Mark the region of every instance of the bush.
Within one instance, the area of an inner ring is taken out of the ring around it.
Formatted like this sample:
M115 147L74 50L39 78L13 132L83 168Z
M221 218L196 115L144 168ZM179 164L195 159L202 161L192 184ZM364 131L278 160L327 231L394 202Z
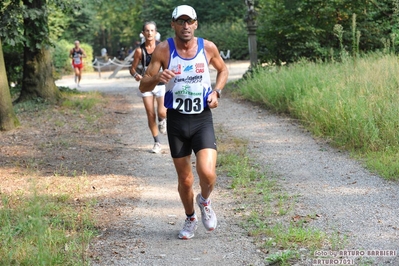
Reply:
M225 51L230 50L231 59L241 60L245 60L249 58L248 42L248 38L247 31L245 27L245 23L242 21L238 21L236 22L229 22L213 24L199 24L199 27L196 33L196 36L200 36L213 42L217 45L220 51Z
M60 40L62 41L57 42L55 46L52 51L52 57L55 70L54 77L58 78L63 75L73 73L73 69L71 66L71 59L69 56L70 51L74 46L74 44L65 40ZM84 70L85 72L89 71L93 71L93 68L91 64L93 60L93 48L89 45L81 42L81 48L86 52L87 58L84 59Z
M386 55L379 53L373 53L352 59L349 57L341 63L335 63L309 62L305 60L285 66L280 66L271 65L254 69L247 78L237 83L241 93L245 98L256 102L260 102L274 111L287 113L301 121L315 136L327 138L335 146L356 152L360 157L364 158L371 169L388 178L398 180L399 168L398 156L399 152L399 122L397 118L399 111L399 95L398 90L399 78L397 74L399 70L399 63L396 55Z

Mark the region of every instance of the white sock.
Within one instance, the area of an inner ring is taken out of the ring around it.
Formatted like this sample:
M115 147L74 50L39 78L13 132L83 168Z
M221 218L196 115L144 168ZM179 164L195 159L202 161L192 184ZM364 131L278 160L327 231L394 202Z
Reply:
M202 194L200 194L200 202L203 203L209 204L209 201L211 200L203 198Z

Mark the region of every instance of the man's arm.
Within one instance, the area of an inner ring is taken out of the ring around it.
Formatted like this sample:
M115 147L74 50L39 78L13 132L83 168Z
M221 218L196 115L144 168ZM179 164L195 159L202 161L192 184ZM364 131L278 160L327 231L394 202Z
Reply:
M136 80L137 81L141 80L142 76L138 73L136 71L137 68L142 56L142 49L139 47L135 49L133 57L133 61L130 69L129 70L130 73Z
M86 58L87 56L85 52L82 48L80 48L82 53L82 58Z
M210 64L215 68L217 72L216 81L214 88L215 89L222 90L227 82L229 72L227 67L224 61L220 55L219 51L215 44L212 42L205 40L204 47L205 45L205 49L209 64ZM217 98L217 93L215 92L210 95L211 96L216 96ZM207 102L211 102L214 100L213 97L207 100L209 101Z
M141 92L145 92L152 91L158 83L162 82L163 83L168 83L170 79L172 79L175 75L171 70L166 69L169 58L169 47L167 41L165 41L157 45L152 55L151 60L143 77L140 82L139 89ZM160 72L161 68L165 69Z

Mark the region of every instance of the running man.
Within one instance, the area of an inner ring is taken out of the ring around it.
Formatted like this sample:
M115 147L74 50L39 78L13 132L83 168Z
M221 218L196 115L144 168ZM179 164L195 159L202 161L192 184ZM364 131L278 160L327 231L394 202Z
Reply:
M211 205L210 196L216 182L216 165L217 153L211 108L216 108L223 88L227 81L228 75L228 70L214 42L193 36L198 26L196 11L190 6L182 5L175 8L172 14L171 26L175 33L175 37L160 43L154 51L151 62L140 84L140 90L144 92L149 91L160 82L166 83L165 104L167 111L167 127L170 150L178 177L178 191L185 210L186 217L183 228L177 236L181 239L189 239L193 237L198 224L194 204L194 192L193 188L194 178L191 162L191 155L193 150L196 157L196 170L198 175L201 191L196 197L196 202L201 212L202 222L207 231L214 231L217 226L217 219ZM209 69L209 63L217 70L216 84L212 90Z
M74 69L75 73L75 83L77 83L77 86L80 87L80 83L82 75L83 65L83 59L81 59L86 57L86 53L85 52L80 46L80 43L77 39L74 44L75 44L75 47L70 50L70 58L72 58L72 65Z
M138 92L139 96L141 96L144 104L147 116L148 124L154 140L154 145L151 151L158 154L161 150L161 146L158 133L166 134L166 109L164 105L164 101L165 87L164 83L158 83L153 90L143 92ZM156 39L157 28L154 21L144 22L142 33L145 39L145 41L134 51L134 58L130 70L130 74L134 77L136 81L140 81L143 76L136 72L138 64L141 60L144 72L147 68L151 60L152 54L156 46L159 42ZM157 114L155 110L155 99L157 103ZM156 120L158 115L158 129Z

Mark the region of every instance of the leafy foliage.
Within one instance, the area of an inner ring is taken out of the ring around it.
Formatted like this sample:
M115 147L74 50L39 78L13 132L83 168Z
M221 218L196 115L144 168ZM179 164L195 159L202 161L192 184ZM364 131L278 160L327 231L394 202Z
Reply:
M383 48L382 38L388 38L394 29L394 21L397 21L397 16L393 16L396 1L386 0L376 2L371 0L334 0L330 1L310 0L302 1L296 0L292 1L260 0L258 26L259 42L265 45L259 50L259 55L262 61L281 61L292 62L297 61L302 57L313 59L325 59L331 56L331 51L339 51L339 43L333 34L334 25L338 24L342 25L344 30L343 39L344 49L352 50L353 37L352 32L352 13L357 15L356 24L361 36L359 45L360 51L373 51Z
M207 24L200 26L196 33L197 36L202 37L211 41L215 43L219 49L219 51L225 51L230 50L231 58L238 60L248 59L248 55L249 53L247 45L248 45L248 39L246 30L242 21L232 22L226 22L214 24Z
M142 13L142 21L153 20L157 23L158 32L159 31L163 37L171 37L170 24L172 11L175 7L182 4L191 5L196 11L200 27L203 25L215 25L217 28L217 24L222 23L233 23L238 21L242 21L246 11L244 1L240 0L221 1L207 0L203 0L199 5L199 1L187 0L151 0L144 2ZM227 34L226 31L222 32Z
M99 55L101 48L105 47L110 55L116 56L118 50L123 47L133 46L136 40L139 40L139 35L141 31L142 21L140 15L144 0L138 0L133 1L129 0L116 0L112 1L100 0L91 0L94 4L92 7L90 18L91 18L91 33L94 37L92 43L90 40L82 39L92 44L95 53ZM88 13L89 9L84 12Z
M60 10L67 14L73 10L79 7L80 0L52 0L48 1L40 0L7 0L0 3L0 37L4 38L5 43L12 46L21 44L32 49L39 49L50 44L50 35L49 24L47 17L55 18L54 14L60 15ZM30 23L32 20L32 27L28 27L23 23ZM65 21L64 23L58 23L57 26L66 25ZM41 30L37 32L36 28L40 28Z

